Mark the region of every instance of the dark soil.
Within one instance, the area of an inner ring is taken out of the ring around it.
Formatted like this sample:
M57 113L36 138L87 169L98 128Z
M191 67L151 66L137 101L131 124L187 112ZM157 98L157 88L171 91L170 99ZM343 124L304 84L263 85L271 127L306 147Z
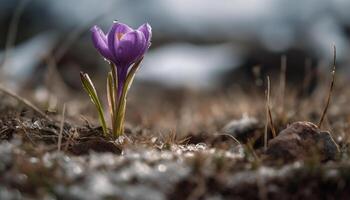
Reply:
M296 140L294 145L305 145L297 151L304 156L293 155L293 159L279 155L279 157L270 156L264 149L265 103L263 94L245 94L239 91L202 93L185 90L172 93L177 94L177 98L172 98L168 91L152 91L146 94L135 90L130 97L125 135L119 138L104 137L101 128L86 120L82 122L77 116L68 115L61 128L61 114L49 114L51 120L36 115L33 111L8 97L2 96L0 111L0 199L148 199L152 200L171 199L348 199L350 194L350 171L348 130L350 117L347 103L350 97L345 87L338 86L335 90L332 103L325 122L318 132L328 131L340 149L336 156L324 158L319 151L313 153L312 148L304 151L309 145ZM323 108L327 85L320 85L313 94L305 98L299 98L296 92L291 91L286 94L283 108L279 103L277 95L273 97L272 113L276 132L279 133L294 121L309 121L317 123ZM272 131L268 127L268 141L272 140ZM62 133L62 142L58 148L59 134Z

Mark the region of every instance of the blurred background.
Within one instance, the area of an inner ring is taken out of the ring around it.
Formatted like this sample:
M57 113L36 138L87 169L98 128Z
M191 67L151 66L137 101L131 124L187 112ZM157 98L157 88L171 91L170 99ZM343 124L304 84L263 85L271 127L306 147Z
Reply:
M40 101L49 97L48 91L53 91L62 99L73 91L82 91L79 78L79 71L89 72L98 84L104 85L108 66L94 48L91 42L89 29L95 24L101 26L104 31L108 30L113 20L118 20L135 28L146 22L150 23L153 29L152 45L136 78L135 87L150 86L154 88L190 88L196 90L221 90L238 86L248 89L253 85L264 88L264 76L278 74L282 65L287 65L287 81L297 84L303 81L305 73L315 74L323 70L329 71L333 57L332 44L337 46L337 60L339 73L346 74L350 59L349 42L350 36L350 0L293 0L223 0L219 1L201 0L103 0L2 0L0 4L0 51L1 83L14 90L35 91L35 98Z

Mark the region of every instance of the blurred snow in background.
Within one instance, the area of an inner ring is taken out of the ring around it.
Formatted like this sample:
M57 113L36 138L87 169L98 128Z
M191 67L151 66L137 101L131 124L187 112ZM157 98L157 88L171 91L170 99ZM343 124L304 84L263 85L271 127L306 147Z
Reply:
M1 70L1 79L9 84L10 87L15 88L20 83L24 83L23 81L35 72L35 68L40 65L41 62L48 54L54 47L57 37L52 33L44 33L35 36L28 41L26 41L13 48L7 57L5 62ZM0 60L4 58L5 54L3 51L0 55Z
M32 37L35 42L36 34L46 31L55 32L59 35L64 36L77 27L84 27L88 23L98 19L95 23L101 25L106 31L113 20L119 20L135 27L145 22L149 22L153 28L154 35L152 48L146 57L144 66L138 78L145 80L155 80L172 86L187 85L193 87L208 87L216 80L224 69L238 67L248 54L257 49L277 53L286 51L291 48L297 48L309 52L317 58L328 61L332 58L331 47L333 43L337 46L338 60L346 65L350 62L349 49L350 11L350 1L346 0L293 0L221 0L220 2L207 0L130 0L126 1L118 0L77 0L73 1L69 0L31 0L22 17L17 42L22 43L21 38ZM1 36L6 39L7 23L19 1L9 0L1 0L0 13ZM30 53L16 52L21 50L16 47L13 52L17 60L21 60L23 69L16 67L12 68L14 76L18 68L22 73L17 77L22 79L23 73L28 72L28 78L33 70L27 69L35 66L35 57ZM86 42L81 51L89 51L96 59L100 59L89 42L89 31L86 27L84 37L79 37L79 39ZM39 45L41 49L34 47L36 55L51 49L52 45ZM52 37L50 42L46 41L45 43L52 43L56 40ZM25 44L31 44L28 40L24 40Z
M231 56L236 54L230 45L223 45L197 46L189 44L178 43L163 46L151 51L145 58L143 66L140 70L138 77L138 79L148 81L154 80L163 83L168 86L172 87L181 86L190 86L196 88L211 88L216 86L220 81L216 79L223 73L229 69L234 65L237 65L238 58Z

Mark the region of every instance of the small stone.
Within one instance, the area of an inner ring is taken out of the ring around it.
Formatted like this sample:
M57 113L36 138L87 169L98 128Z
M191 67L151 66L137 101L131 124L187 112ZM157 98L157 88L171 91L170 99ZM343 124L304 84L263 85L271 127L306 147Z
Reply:
M259 129L262 127L256 118L247 116L243 116L241 119L237 120L233 120L228 123L222 130L223 133L232 135L234 137L239 141L243 143L246 143L249 139L253 141L257 140L261 135Z
M267 155L275 159L280 159L286 161L303 160L317 156L322 161L335 160L340 152L338 146L334 141L331 136L329 132L325 132L320 130L316 125L310 122L295 122L279 133L278 136L270 140L268 144Z

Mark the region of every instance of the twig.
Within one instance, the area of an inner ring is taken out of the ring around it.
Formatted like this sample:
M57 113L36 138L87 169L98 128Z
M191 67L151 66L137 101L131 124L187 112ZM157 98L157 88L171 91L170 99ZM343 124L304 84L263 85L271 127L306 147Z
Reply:
M235 137L229 134L225 133L216 133L215 136L226 136L230 138L234 141L239 145L241 144Z
M74 133L71 134L69 134L68 138L65 143L65 148L64 146L65 151L67 151L69 147L69 145L71 145L73 141L74 143Z
M64 102L63 106L62 117L60 126L60 130L58 140L58 151L62 150L61 149L62 138L64 126L65 116L66 109L66 105Z
M268 140L267 136L268 132L267 134L268 128L268 110L266 105L266 120L264 130L264 149L266 152L267 148L267 140Z
M21 125L20 127L23 131L26 136L32 144L34 146L36 146L37 145L29 135L29 134L26 129L22 122L19 120L18 119L18 123L22 124Z
M326 104L322 114L320 120L318 124L318 127L321 128L322 124L327 113L328 108L330 103L332 92L334 87L335 79L336 62L336 47L337 46L333 45L333 69L331 73L332 75L332 80L330 86L330 87L327 98Z
M250 152L252 156L253 154L253 156L255 160L255 161L259 163L260 161L260 159L254 149L251 139L248 139L248 142L246 144L246 148L249 152L249 154Z
M14 98L20 102L24 104L30 108L42 117L50 121L54 121L52 119L38 108L35 106L28 100L24 98L19 96L11 91L6 89L4 86L0 85L0 92L2 92L9 96L13 97Z
M270 104L271 88L270 83L270 79L268 75L267 77L267 87L268 85L267 92L267 103L266 103L269 122L270 128L272 132L274 138L275 136L276 138L276 130L275 130L272 116Z
M21 15L22 15L25 8L30 1L31 0L21 0L13 13L10 23L8 31L7 36L4 53L4 55L0 63L0 69L6 63L7 59L11 52L11 49L15 42L18 30L18 26Z

